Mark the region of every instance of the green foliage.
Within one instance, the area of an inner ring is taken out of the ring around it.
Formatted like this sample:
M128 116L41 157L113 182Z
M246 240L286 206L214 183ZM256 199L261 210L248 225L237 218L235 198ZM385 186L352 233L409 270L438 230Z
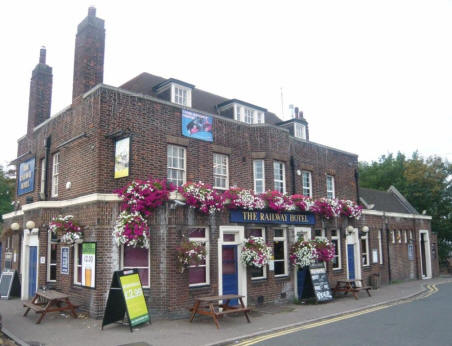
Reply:
M13 207L11 203L13 201L15 194L15 175L13 170L8 172L4 171L3 167L0 165L0 216L13 210ZM2 223L1 216L0 218L0 223Z
M363 162L359 164L360 180L360 186L380 190L386 190L393 184L419 212L426 210L427 214L432 216L432 230L438 234L440 258L443 261L448 252L448 241L452 241L452 165L438 157L434 156L425 159L415 151L409 159L399 152L395 157L391 154L381 156L379 160L371 163Z

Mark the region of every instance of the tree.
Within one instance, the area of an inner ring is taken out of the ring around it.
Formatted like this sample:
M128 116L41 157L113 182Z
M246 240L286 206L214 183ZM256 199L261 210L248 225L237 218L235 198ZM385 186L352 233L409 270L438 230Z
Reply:
M1 165L0 167L0 215L7 213L13 210L13 207L11 203L14 198L15 194L15 176L14 171L5 171ZM0 224L2 220L0 216Z
M440 260L444 261L452 247L452 165L439 157L433 156L425 159L415 151L409 160L400 151L394 159L393 154L384 155L376 162L369 163L363 162L359 164L360 178L360 186L382 190L386 190L393 184L419 212L425 211L432 216L432 230L438 234L439 244Z

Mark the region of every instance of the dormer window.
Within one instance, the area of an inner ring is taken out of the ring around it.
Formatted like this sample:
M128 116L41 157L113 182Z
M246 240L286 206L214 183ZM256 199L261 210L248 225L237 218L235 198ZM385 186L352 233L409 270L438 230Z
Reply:
M294 125L294 136L301 139L306 140L306 126L302 124L295 122Z
M171 102L181 105L189 107L191 107L191 89L172 83L171 90L172 88L172 93Z
M153 91L154 90L158 97L176 104L188 107L192 107L192 90L195 86L176 79L171 78L153 87Z
M265 115L266 109L235 99L231 99L216 106L220 114L248 124L261 124L265 123Z

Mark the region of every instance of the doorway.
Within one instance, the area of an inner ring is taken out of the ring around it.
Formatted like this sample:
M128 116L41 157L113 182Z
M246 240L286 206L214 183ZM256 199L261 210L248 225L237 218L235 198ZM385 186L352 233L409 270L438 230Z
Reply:
M239 294L244 296L243 301L246 306L247 303L247 296L246 266L240 262L240 253L243 246L244 234L244 226L220 226L218 245L218 275L219 285L218 287L219 295L232 294ZM230 301L234 305L238 304L238 301Z
M359 235L357 227L351 232L347 232L346 237L346 248L347 270L347 278L350 280L361 279L361 272L360 249Z
M29 253L28 284L28 293L29 297L33 297L35 295L37 287L37 246L29 246Z
M298 299L301 299L303 295L303 290L305 282L307 271L307 266L301 269L297 268L294 272L295 276L294 285L294 291ZM294 227L294 240L295 242L301 239L305 241L311 240L311 228L307 227Z
M38 265L39 267L39 244L38 229L36 228L30 231L27 228L24 232L21 255L22 257L21 264L22 262L21 269L22 282L21 289L21 299L31 299L34 295L38 286L39 274Z

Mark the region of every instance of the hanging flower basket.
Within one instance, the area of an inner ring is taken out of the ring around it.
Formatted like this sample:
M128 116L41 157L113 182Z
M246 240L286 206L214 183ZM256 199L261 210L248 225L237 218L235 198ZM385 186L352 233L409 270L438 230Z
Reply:
M148 178L147 180L134 180L123 188L116 191L116 192L123 200L121 207L121 211L127 211L132 214L136 212L140 213L145 217L149 216L152 211L162 205L166 201L168 200L170 192L175 190L174 184L169 184L164 180Z
M177 256L180 270L182 274L186 268L191 265L199 266L201 263L205 263L207 252L206 248L201 242L191 241L186 240L181 243L181 246L177 248Z
M68 215L64 216L64 217L60 215L52 219L52 220L49 224L49 231L56 235L61 234L60 242L67 244L71 244L78 243L83 241L83 236L82 227L74 219L72 215Z
M114 230L112 234L116 243L118 246L122 245L135 247L139 247L148 249L150 244L149 241L150 236L149 227L146 221L140 213L136 212L132 213L128 213L127 211L122 211L116 221Z
M321 199L315 201L313 205L312 205L310 209L311 211L327 220L337 217L340 213L340 204L338 200L334 199L321 198Z
M316 250L314 245L312 241L306 241L299 239L291 248L289 254L289 259L292 265L296 267L302 268L307 267L315 263L317 257L316 254Z
M313 198L299 194L296 194L291 196L292 203L297 207L303 212L307 212L311 210L311 208L314 204Z
M317 261L329 262L334 259L335 255L336 254L334 245L327 239L325 238L318 238L312 241L315 249L315 253Z
M247 210L256 210L256 209L260 210L265 208L265 203L263 199L259 196L255 195L253 191L235 187L233 187L228 190L224 192L223 196L225 201L228 201L227 206L231 209L238 209L236 208Z
M268 191L265 193L261 194L261 196L267 203L269 208L274 211L278 213L295 210L295 206L289 196L288 196L277 191Z
M271 248L266 244L262 238L250 236L248 240L245 241L240 256L242 263L248 266L259 268L261 268L266 265L271 258L272 254Z
M358 205L352 201L350 200L341 200L340 203L340 214L349 218L354 218L358 220L360 217L362 213L362 206Z
M185 197L186 202L190 207L195 208L199 210L205 214L213 214L222 211L223 207L223 196L212 189L210 185L200 182L196 183L189 182L178 188L179 192Z

